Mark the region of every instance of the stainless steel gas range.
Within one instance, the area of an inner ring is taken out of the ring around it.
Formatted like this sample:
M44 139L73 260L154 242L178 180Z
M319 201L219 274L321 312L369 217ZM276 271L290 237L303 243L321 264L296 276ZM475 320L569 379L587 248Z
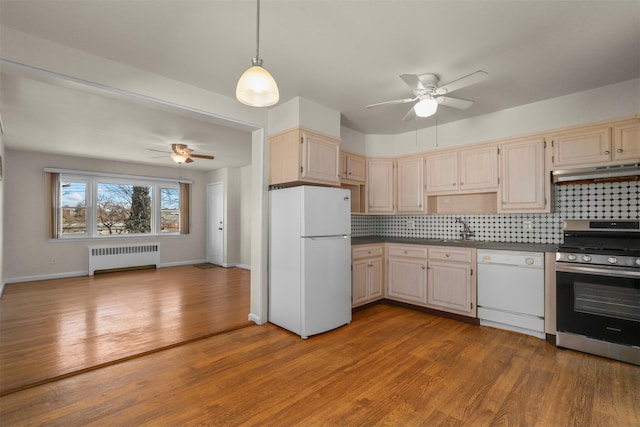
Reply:
M556 343L558 347L568 348L640 365L640 221L617 220L567 220L564 224L564 243L560 246L556 255L557 332Z

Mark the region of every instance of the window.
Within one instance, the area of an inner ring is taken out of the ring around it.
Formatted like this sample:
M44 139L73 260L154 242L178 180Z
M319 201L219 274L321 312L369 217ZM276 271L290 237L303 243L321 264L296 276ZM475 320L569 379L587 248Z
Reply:
M123 236L167 235L188 233L189 184L174 182L167 182L156 179L147 182L144 178L124 177L120 178L116 175L100 176L47 173L50 183L52 204L51 215L51 238L93 238Z

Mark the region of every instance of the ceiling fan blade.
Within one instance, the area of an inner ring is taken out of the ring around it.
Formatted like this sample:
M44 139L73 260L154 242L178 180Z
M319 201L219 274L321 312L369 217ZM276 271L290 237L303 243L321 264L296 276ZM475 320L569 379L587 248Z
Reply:
M411 108L403 118L402 120L405 121L409 121L414 119L417 118L414 108Z
M463 77L459 79L444 85L436 89L435 94L438 95L443 95L454 91L483 81L488 77L488 73L480 70Z
M411 102L416 100L418 98L404 98L406 99L401 99L389 101L378 103L367 105L366 108L368 109L380 106L388 105L401 104Z
M148 151L161 152L159 153L171 154L171 152L166 151L162 150L152 149L147 148Z
M436 97L438 104L446 106L464 110L472 106L474 102L470 100L448 97L444 96Z
M205 159L213 160L214 158L214 156L206 155L196 154L190 153L189 156L191 157Z
M190 163L195 161L189 157L188 156L184 163Z
M426 89L422 82L416 74L409 74L405 73L400 75L400 78L410 87L414 94L420 93L424 93Z

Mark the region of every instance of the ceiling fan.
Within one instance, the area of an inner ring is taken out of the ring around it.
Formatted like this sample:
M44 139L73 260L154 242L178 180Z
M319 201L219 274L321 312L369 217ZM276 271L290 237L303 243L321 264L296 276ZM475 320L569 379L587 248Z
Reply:
M151 149L148 150L152 151L156 151L170 154L170 156L175 162L179 164L186 163L190 163L194 161L193 158L197 158L204 159L213 160L214 156L209 155L195 154L193 153L193 149L189 148L186 144L179 144L171 144L171 148L172 152L168 152Z
M446 84L442 86L438 86L439 78L436 74L425 74L421 75L411 74L401 74L400 77L409 87L413 93L413 97L372 104L366 106L367 109L380 106L409 103L413 102L415 103L408 113L404 116L403 120L410 120L416 117L428 117L435 114L439 105L460 109L467 109L473 105L473 101L445 96L453 91L484 81L488 75L485 71L477 71L459 79Z

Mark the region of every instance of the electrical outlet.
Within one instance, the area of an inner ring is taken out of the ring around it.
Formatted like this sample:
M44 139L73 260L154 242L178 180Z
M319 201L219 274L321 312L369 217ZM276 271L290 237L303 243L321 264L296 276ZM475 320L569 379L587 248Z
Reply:
M523 221L523 229L527 231L529 231L533 230L533 222L530 220L527 220Z
M406 227L407 229L411 229L415 228L415 221L413 220L407 220L406 223Z

